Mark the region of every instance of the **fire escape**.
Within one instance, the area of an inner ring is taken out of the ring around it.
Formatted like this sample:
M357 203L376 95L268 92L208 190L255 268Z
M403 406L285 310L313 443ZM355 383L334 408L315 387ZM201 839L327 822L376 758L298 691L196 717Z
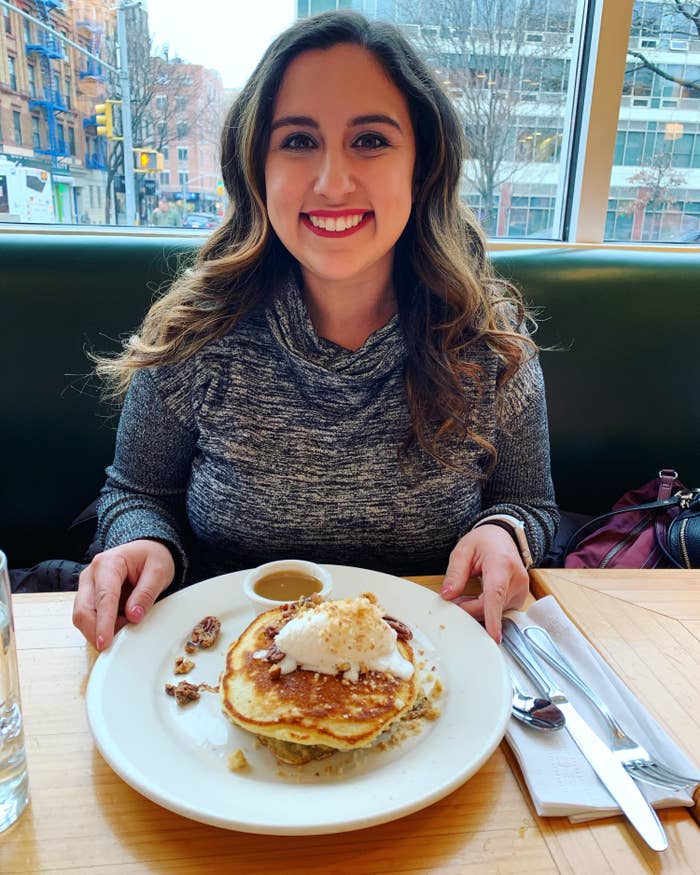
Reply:
M67 60L59 39L44 28L38 28L37 42L26 46L27 54L37 54L41 71L43 87L43 97L36 97L29 101L30 109L39 109L43 114L46 122L48 134L48 147L44 149L35 149L35 152L49 156L53 166L58 166L58 159L69 155L64 136L60 135L58 117L67 110L60 88L60 77L58 72L53 69L52 60ZM63 0L35 0L36 10L36 17L49 27L53 28L51 13L55 10L63 11Z
M94 112L89 116L82 119L83 127L92 139L92 150L88 139L88 148L85 161L86 167L101 170L107 169L108 163L108 151L106 138L97 134L96 130L97 122ZM89 34L88 48L91 54L100 57L103 50L105 31L105 24L101 21L84 19L76 21L76 26ZM105 83L107 79L102 64L93 58L88 57L85 61L85 68L79 71L80 80L99 83Z

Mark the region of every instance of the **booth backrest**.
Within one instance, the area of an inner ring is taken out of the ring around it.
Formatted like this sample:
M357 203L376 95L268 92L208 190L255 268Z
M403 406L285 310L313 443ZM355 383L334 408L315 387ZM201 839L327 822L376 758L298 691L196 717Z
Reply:
M554 480L560 505L567 510L591 513L606 510L622 492L653 477L660 467L675 467L688 486L700 485L700 359L696 353L700 323L700 254L606 249L542 249L498 251L492 256L499 272L519 286L528 302L539 310L539 341L547 386ZM194 252L201 239L156 236L0 233L0 278L2 309L0 320L0 466L0 545L16 568L50 558L72 558L67 530L74 517L97 496L113 453L118 412L101 402L87 351L116 351L122 338L136 328L155 295Z

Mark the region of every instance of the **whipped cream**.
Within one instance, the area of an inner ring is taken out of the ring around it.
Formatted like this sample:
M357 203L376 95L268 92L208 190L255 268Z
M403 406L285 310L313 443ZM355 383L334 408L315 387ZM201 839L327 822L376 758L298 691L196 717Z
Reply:
M402 656L397 647L397 632L382 619L382 610L368 598L363 597L325 602L296 616L283 627L275 638L275 645L286 655L279 664L283 675L299 668L330 675L342 672L345 679L352 682L357 680L361 670L388 673L405 680L413 675L414 665Z

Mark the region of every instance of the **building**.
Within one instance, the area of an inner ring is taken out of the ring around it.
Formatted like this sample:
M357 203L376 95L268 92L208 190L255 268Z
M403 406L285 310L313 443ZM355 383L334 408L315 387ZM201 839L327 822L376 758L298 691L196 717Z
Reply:
M101 0L13 0L14 11L1 5L0 40L0 221L99 224L123 223L125 198L119 80L117 74L117 24L114 4ZM180 221L186 209L221 213L223 193L219 175L218 144L224 110L223 87L218 73L203 67L152 55L147 13L142 7L124 11L131 93L133 146L137 149L158 150L162 156L162 170L135 174L137 222L147 224L162 195L177 203ZM98 130L97 106L113 99L114 135L110 138Z
M66 7L58 0L16 0L15 6L49 28L43 28L33 21L2 6L3 25L0 30L0 166L38 170L51 180L54 222L99 221L103 204L103 185L100 156L102 147L84 124L94 112L95 84L102 75L97 65L71 43L84 47L88 51L101 48L108 28L113 28L113 14L100 2L89 0ZM12 213L7 205L0 207L0 221L32 221L27 213ZM48 220L44 212L42 221Z
M219 73L199 65L185 63L179 59L153 58L156 84L152 109L154 128L151 138L152 145L163 154L163 169L159 176L159 193L168 200L176 203L181 213L186 210L221 214L223 210L223 189L220 176L219 141L226 108L226 100L223 85Z

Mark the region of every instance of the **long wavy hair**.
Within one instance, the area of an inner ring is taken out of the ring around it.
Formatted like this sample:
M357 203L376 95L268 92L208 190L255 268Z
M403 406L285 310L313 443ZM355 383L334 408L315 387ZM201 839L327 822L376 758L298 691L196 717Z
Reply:
M470 414L484 389L482 368L470 361L469 348L483 342L500 358L499 381L502 385L537 347L518 330L526 315L517 289L494 275L486 254L484 236L473 214L459 200L459 179L466 153L464 134L457 112L420 56L394 26L350 12L334 12L299 21L280 35L269 47L227 115L221 139L222 173L230 204L226 218L201 247L194 262L150 308L138 332L127 340L118 357L96 357L97 373L105 379L112 398L123 396L136 369L180 362L226 333L272 293L296 264L271 227L267 213L264 171L275 99L289 62L305 51L329 49L339 44L355 44L371 52L407 101L416 142L416 157L413 182L414 202L411 216L395 248L394 284L408 352L405 381L411 424L403 450L417 445L447 467L459 467L448 450L448 435L475 441L487 455L487 470L495 464L495 447L479 434Z

